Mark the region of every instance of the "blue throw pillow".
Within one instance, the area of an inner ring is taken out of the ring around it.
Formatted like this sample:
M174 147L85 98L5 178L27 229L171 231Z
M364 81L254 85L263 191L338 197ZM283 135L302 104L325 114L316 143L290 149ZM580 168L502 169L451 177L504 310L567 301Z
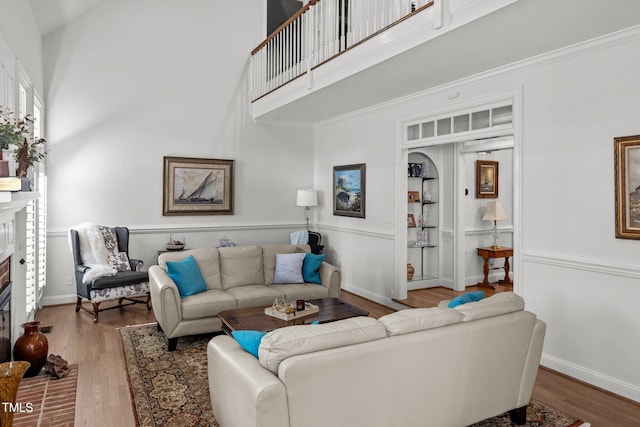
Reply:
M320 280L319 270L324 260L324 255L319 255L308 253L305 256L302 268L302 271L304 282L309 283L321 284L321 278Z
M244 350L250 353L255 357L258 358L258 350L262 339L267 332L256 331L252 330L241 330L237 331L232 331L232 336Z
M207 290L207 285L202 275L196 260L192 255L191 255L180 261L166 261L167 273L172 280L176 283L181 298L203 292Z
M485 294L484 291L478 291L476 292L472 292L460 295L451 300L447 307L453 308L459 305L466 304L464 303L479 301L485 298Z

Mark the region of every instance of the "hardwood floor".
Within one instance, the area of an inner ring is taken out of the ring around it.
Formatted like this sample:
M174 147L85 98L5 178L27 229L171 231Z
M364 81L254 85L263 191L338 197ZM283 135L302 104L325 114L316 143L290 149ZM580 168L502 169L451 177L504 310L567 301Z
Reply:
M95 324L87 313L75 313L74 304L57 306L48 306L39 311L37 319L42 325L53 325L52 331L46 335L49 342L49 353L58 354L70 363L79 365L75 426L136 426L125 367L122 345L118 330L122 326L155 322L153 312L148 312L142 304L100 313L100 323ZM626 426L640 425L640 404L607 393L545 369L540 369L533 396L548 404L591 423L593 427ZM379 317L395 310L344 291L341 297L346 301L368 311L372 317ZM437 295L420 297L431 301L444 299Z

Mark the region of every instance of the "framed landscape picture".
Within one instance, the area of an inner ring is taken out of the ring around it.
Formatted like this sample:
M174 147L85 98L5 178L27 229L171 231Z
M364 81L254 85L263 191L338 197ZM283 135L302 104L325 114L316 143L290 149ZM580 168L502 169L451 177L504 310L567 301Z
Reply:
M476 198L498 198L498 161L492 161L476 160Z
M615 237L627 239L640 239L640 135L614 138L615 178Z
M234 160L173 157L164 156L163 189L163 215L233 215L233 194Z
M366 166L365 163L341 166L335 166L333 169L333 214L339 216L347 216L361 218L365 218L366 172Z

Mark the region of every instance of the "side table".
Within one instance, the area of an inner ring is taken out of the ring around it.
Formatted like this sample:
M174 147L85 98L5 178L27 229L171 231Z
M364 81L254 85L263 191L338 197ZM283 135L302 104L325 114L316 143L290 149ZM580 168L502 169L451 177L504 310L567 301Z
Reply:
M484 277L482 282L477 286L493 289L496 287L490 283L488 277L490 269L499 269L504 268L505 272L504 279L499 281L498 283L504 285L512 285L512 282L509 276L510 269L509 258L513 256L513 249L505 247L494 248L490 247L486 247L482 248L477 248L478 256L482 257L484 261L483 269L484 273ZM489 258L493 259L498 258L505 258L504 267L497 267L489 268Z

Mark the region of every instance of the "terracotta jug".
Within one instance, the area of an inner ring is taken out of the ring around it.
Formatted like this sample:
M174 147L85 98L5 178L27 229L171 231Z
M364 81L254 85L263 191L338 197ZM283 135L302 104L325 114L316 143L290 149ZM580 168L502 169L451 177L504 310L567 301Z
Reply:
M24 376L29 377L37 375L43 367L46 361L48 353L48 342L46 336L39 332L38 325L41 323L36 321L34 322L28 322L23 324L24 332L16 341L13 352L14 360L28 361L31 365Z
M409 263L407 265L407 280L410 281L413 279L414 274L415 270L413 266Z

